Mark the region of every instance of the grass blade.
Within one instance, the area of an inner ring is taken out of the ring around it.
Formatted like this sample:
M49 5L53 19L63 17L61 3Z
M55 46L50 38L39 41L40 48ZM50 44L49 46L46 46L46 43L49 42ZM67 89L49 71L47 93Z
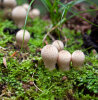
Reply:
M20 52L22 50L24 43L24 39L26 26L27 21L30 9L31 6L34 1L35 0L32 0L30 3L27 13L27 15L25 21L24 27L23 30L24 28L23 39L22 46Z

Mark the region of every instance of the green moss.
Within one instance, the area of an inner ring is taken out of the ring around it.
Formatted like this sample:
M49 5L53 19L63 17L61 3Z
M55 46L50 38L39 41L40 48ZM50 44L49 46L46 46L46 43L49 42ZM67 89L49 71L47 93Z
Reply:
M79 70L77 70L73 68L71 68L71 70L66 72L62 72L58 70L55 70L51 72L46 69L45 68L43 64L42 60L40 56L40 53L38 54L35 53L37 48L41 48L43 46L42 44L42 40L45 34L42 34L46 31L45 27L50 24L49 23L38 18L34 20L33 21L29 19L27 23L32 22L31 25L27 25L26 29L30 32L31 35L32 31L34 33L34 37L30 39L29 43L28 44L30 49L30 53L29 51L26 59L21 60L21 55L22 55L28 52L26 51L22 51L15 57L11 57L11 55L17 50L12 48L12 49L4 51L0 49L0 85L6 86L5 93L0 99L11 100L28 100L32 99L39 100L50 100L59 99L61 100L70 98L74 98L78 100L97 100L96 96L98 92L98 65L97 56L95 56L91 53L86 55L86 60L84 66ZM63 31L69 40L67 44L68 47L65 47L65 49L70 51L71 53L75 50L78 49L85 50L81 47L83 42L82 37L80 33L74 34L74 31L64 28ZM1 21L0 26L0 46L8 48L8 43L10 42L11 43L10 48L15 41L15 35L11 35L7 33L3 33L3 29L6 27L15 28L17 27L13 25L13 23L7 20L3 21ZM6 56L7 68L4 66L3 61L3 57ZM40 90L36 90L36 86L32 85L30 85L30 82L34 82ZM12 96L8 96L8 91L10 91L11 95ZM68 79L63 80L64 75ZM1 88L0 93L1 95L2 93L3 88L2 90Z

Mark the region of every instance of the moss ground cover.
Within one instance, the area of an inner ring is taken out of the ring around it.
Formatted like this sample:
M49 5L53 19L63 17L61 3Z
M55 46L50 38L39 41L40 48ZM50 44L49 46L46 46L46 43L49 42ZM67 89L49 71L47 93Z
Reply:
M57 69L51 72L46 69L45 68L40 54L39 49L43 47L42 41L44 36L46 32L46 28L50 23L50 22L43 20L39 18L33 20L29 19L28 20L26 29L30 32L31 36L32 36L28 44L29 46L29 51L23 50L20 53L20 50L15 48L15 36L14 34L12 35L8 33L4 33L3 31L6 27L14 29L17 28L13 23L12 21L5 20L0 18L0 100L51 100L97 100L98 92L98 56L93 54L93 52L92 51L89 55L88 53L82 46L83 42L82 38L81 33L74 34L74 30L70 30L66 28L63 28L63 32L66 37L68 38L67 47L63 48L66 50L69 50L71 53L77 49L81 49L85 53L86 57L85 63L83 67L79 70L74 69L71 65L71 70L69 71L62 72ZM5 67L3 61L4 57L6 58L7 66L8 67ZM48 37L48 43L51 43L51 39L50 41ZM11 56L15 53L16 53L15 56Z

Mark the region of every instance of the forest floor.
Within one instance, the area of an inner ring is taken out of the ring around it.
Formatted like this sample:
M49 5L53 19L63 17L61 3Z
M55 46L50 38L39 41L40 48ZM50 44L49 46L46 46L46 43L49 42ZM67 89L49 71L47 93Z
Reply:
M75 31L67 28L63 27L62 31L65 37L66 35L68 42L64 48L64 49L70 51L68 52L72 53L76 50L82 50L85 54L86 57L85 62L83 66L80 70L74 69L72 65L70 71L67 71L63 72L56 69L52 71L50 71L46 69L42 60L40 50L44 45L42 41L47 31L47 27L51 24L51 22L43 20L39 18L33 19L35 20L28 19L26 29L30 32L31 36L30 40L28 44L29 48L29 50L18 49L15 45L15 33L11 34L8 32L4 32L5 27L6 28L13 29L17 29L17 28L12 21L6 20L2 18L2 14L0 14L0 100L51 100L98 100L98 55L92 51L91 53L88 53L87 49L83 48L83 41L82 36L80 32L78 32L75 35ZM52 41L48 36L47 41L50 45ZM91 33L89 29L88 34Z

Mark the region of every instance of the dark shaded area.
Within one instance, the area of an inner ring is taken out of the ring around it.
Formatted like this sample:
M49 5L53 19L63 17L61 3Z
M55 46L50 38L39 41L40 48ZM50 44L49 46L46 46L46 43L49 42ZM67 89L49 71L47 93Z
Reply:
M20 28L14 29L8 28L4 28L3 32L5 33L9 32L8 33L12 35L15 34L16 36L16 33L20 30L22 30ZM34 32L32 32L31 37L34 38Z
M95 49L98 53L98 25L97 27L98 23L98 13L97 11L97 15L93 22L95 25L93 25L92 24L91 31L90 35L87 35L86 32L83 36L83 40L84 42L83 46L88 49L88 53L89 52L93 49Z
M89 51L87 52L91 52L92 49L95 49L98 53L98 45L97 45L91 40L90 36L85 33L83 36L83 42L84 40L83 46Z
M16 34L20 29L18 28L16 29L6 28L2 31L5 33L7 32L12 35L12 34Z
M97 15L93 22L95 25L92 25L91 30L90 39L98 46L98 13L97 11ZM97 26L95 26L96 24Z
M32 32L31 35L32 38L35 38L34 35L36 33Z
M0 84L0 94L2 94L2 90L6 88L6 84Z
M92 96L94 95L97 96L98 94L93 92L94 91L90 91L87 87L88 83L86 82L79 86L78 86L80 83L80 81L76 80L76 85L72 85L74 86L74 90L77 90L78 87L78 92L81 92L82 91L84 95L89 94Z

